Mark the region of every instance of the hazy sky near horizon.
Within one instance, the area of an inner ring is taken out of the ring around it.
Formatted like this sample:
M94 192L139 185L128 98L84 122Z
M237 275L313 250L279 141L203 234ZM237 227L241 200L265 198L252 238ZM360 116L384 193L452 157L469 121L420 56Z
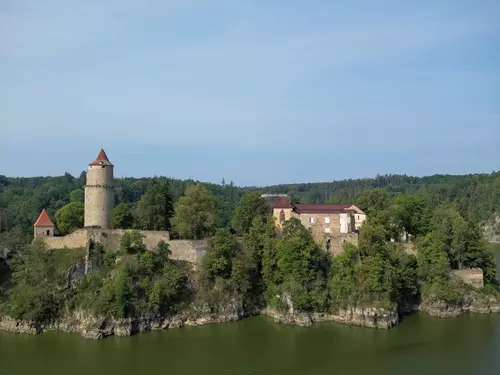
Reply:
M80 174L103 146L115 167L115 175L136 177L157 175L220 182L223 177L240 185L261 185L281 183L323 181L372 176L381 173L404 173L412 175L487 172L500 169L500 3L495 0L344 1L238 0L112 0L108 1L22 0L0 2L0 175L17 176Z

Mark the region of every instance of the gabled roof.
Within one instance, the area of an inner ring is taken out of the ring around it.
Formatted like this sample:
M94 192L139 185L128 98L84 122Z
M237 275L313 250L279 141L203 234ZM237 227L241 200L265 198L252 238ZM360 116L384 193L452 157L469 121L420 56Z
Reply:
M272 207L278 209L284 209L286 208L291 209L298 214L322 214L351 213L355 213L364 214L364 212L356 206L352 204L291 204L287 196L283 197L280 197Z
M50 219L45 209L44 208L38 218L34 224L34 227L54 227L54 225Z
M109 161L109 160L104 150L105 149L101 149L96 159L96 160L89 164L89 166L99 165L112 166L114 165Z
M284 208L291 209L295 207L290 203L288 197L280 197L280 198L273 206L273 208L284 209Z

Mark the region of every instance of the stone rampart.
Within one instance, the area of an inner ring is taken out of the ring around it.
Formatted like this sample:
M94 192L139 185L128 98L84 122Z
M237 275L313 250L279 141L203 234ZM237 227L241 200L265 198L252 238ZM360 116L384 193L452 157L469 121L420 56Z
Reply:
M79 229L70 234L65 236L53 237L39 237L44 243L47 249L75 248L82 248L87 246L88 239L88 235L87 231L83 229Z
M482 288L484 285L484 278L482 269L478 268L470 268L472 269L452 270L450 273L450 277L461 280L466 283L471 285L476 288Z
M207 244L206 240L173 240L169 242L169 247L172 253L171 255L172 259L182 260L187 261L191 263L200 263L201 259L206 252Z
M114 229L107 230L95 229L80 229L66 236L56 237L47 237L41 238L47 249L76 248L85 248L90 240L96 243L100 243L109 251L119 251L121 238L126 233L132 230ZM171 259L181 260L193 263L199 263L206 250L206 240L170 240L169 231L138 231L144 236L143 242L148 250L151 250L161 241L168 243L172 252Z

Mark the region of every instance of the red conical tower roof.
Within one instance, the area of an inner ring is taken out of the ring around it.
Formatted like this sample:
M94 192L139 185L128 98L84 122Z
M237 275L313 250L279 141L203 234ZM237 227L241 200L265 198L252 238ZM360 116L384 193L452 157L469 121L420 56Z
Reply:
M34 225L34 227L54 227L54 225L50 219L45 209L44 208L36 221Z
M89 166L98 165L113 166L113 165L109 160L104 150L105 149L101 149L96 159L96 160L89 164Z

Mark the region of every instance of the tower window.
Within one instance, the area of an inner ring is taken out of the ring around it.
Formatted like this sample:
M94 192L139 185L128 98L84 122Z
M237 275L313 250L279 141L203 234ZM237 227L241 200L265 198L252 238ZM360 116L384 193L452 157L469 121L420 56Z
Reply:
M50 236L50 230L47 230L46 233L47 236Z
M283 210L281 210L280 215L280 222L286 221L285 220L285 214Z

